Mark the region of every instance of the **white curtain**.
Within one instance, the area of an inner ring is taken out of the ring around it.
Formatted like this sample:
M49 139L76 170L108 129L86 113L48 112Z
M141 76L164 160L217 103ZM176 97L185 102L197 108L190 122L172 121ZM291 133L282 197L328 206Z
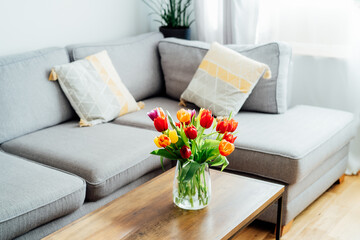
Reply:
M195 7L196 25L197 33L197 39L202 41L211 42L217 41L217 42L225 44L238 43L247 44L251 44L255 42L256 34L256 29L258 14L258 4L259 0L252 0L248 1L242 0L231 1L227 0L195 0Z
M290 106L304 104L339 109L353 112L358 122L360 110L360 5L353 0L236 0L226 0L222 1L210 0L197 0L195 8L198 36L199 40L210 42L217 41L221 43L248 44L261 43L275 41L285 41L293 47L293 64L289 87L290 101ZM356 139L352 141L347 174L356 174L360 169L360 131Z

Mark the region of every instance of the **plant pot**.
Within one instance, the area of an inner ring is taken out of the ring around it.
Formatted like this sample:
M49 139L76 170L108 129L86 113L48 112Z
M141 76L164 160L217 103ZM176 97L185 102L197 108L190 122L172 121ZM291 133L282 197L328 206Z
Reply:
M172 37L184 39L190 40L191 31L189 27L175 27L161 26L159 29L159 31L163 34L165 38Z
M209 168L207 163L203 163L200 168L196 171L194 175L189 181L180 180L181 172L186 164L179 161L177 161L173 186L173 200L175 204L179 207L183 209L190 210L198 210L204 208L209 204L211 197L211 182Z

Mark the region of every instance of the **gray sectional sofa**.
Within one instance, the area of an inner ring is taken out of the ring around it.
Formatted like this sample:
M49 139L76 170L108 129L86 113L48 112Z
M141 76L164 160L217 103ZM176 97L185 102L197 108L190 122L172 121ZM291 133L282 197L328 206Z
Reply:
M162 172L158 158L149 154L155 147L153 139L157 134L145 113L159 105L174 115L179 108L178 93L184 90L209 46L203 43L163 38L160 33L150 33L110 43L76 45L66 48L53 48L0 58L0 230L0 239L38 239L47 235L111 201L152 178ZM341 111L308 106L297 106L287 110L286 103L286 87L288 62L291 55L287 46L279 43L267 44L265 50L260 46L229 46L250 57L263 58L276 76L270 83L260 82L258 89L251 95L244 107L235 117L239 124L235 152L230 156L228 169L234 172L286 184L284 207L284 224L288 223L329 187L344 173L347 161L349 143L356 132L352 114ZM109 123L85 128L78 128L78 119L57 83L46 80L53 66L82 58L106 49L121 78L137 101L145 101L145 109L125 115ZM262 215L260 219L275 223L276 205ZM268 96L264 88L273 89L274 93ZM172 165L168 161L164 164L168 168Z

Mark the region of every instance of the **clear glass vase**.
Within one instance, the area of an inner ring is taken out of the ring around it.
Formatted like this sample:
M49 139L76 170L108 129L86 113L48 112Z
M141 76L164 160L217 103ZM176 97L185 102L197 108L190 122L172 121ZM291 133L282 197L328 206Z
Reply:
M179 176L180 176L183 169L183 164L181 161L177 161L173 186L173 200L175 204L179 207L183 209L190 210L196 210L204 208L209 204L211 197L211 182L209 168L207 163L203 163L199 169L195 172L192 178L188 181L182 181Z

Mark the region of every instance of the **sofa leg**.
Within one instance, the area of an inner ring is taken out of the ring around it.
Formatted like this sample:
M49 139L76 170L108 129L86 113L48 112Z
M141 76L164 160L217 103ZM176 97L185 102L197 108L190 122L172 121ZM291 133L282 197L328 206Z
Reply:
M345 179L345 174L343 174L337 181L336 183L339 184L343 183Z
M283 226L281 228L280 236L282 236L286 234L291 228L294 220L291 220L290 222ZM276 226L275 228L275 236L276 234Z

